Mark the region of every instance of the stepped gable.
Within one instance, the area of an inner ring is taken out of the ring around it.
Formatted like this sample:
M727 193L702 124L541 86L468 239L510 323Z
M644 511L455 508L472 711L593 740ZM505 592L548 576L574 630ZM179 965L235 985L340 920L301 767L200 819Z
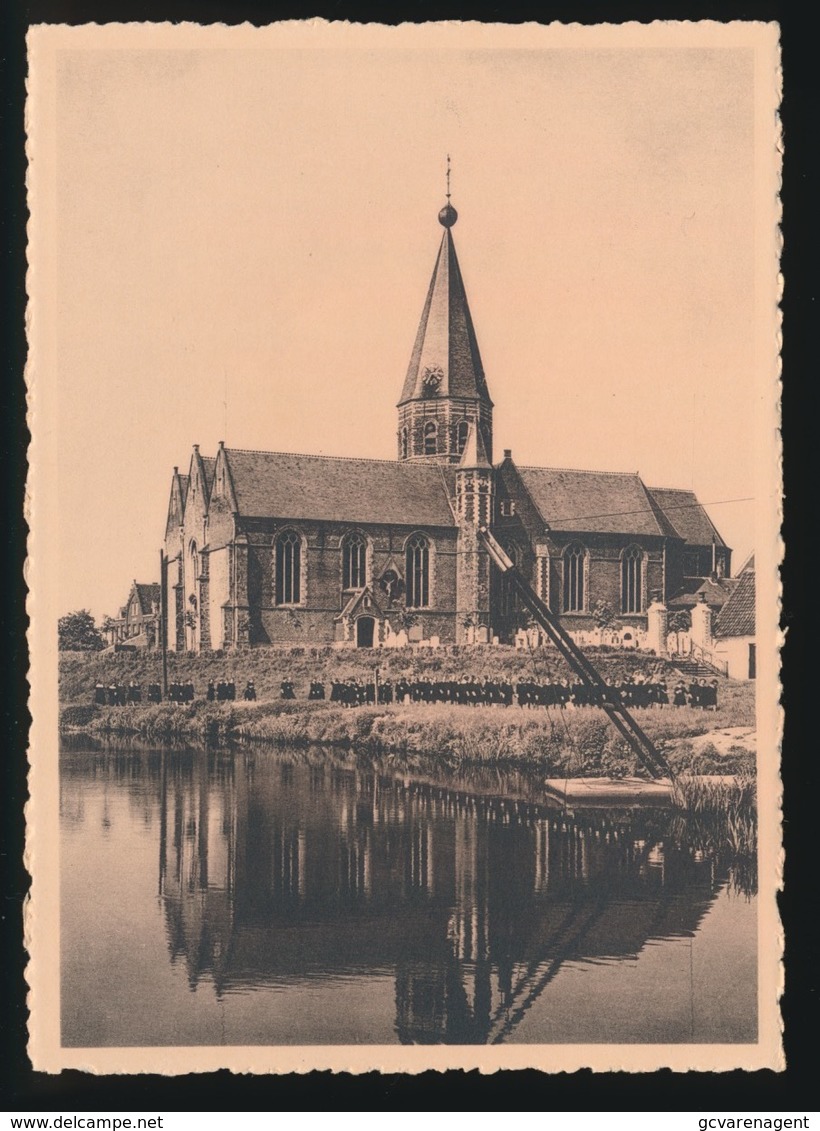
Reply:
M737 580L737 584L733 592L715 618L714 635L721 638L754 636L756 632L756 590L754 569L747 566Z
M424 378L432 372L441 379L436 396L480 400L492 406L451 230L456 214L449 205L440 214L440 221L445 228L418 329L399 404L428 397Z
M522 482L546 525L553 529L565 532L665 536L669 529L658 517L637 474L549 468L516 467Z
M660 488L647 488L648 493L661 509L678 536L690 545L707 546L713 542L718 546L725 548L726 544L712 523L693 491L684 489Z
M450 484L437 465L393 461L226 449L226 455L240 513L247 517L275 517L280 519L390 525L451 527L455 524L449 501Z

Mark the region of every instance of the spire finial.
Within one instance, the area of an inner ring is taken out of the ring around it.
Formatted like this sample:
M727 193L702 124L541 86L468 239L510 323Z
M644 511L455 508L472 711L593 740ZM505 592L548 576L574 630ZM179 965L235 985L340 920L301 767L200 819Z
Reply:
M446 228L451 228L456 222L458 218L458 213L452 205L450 201L451 195L450 189L451 167L451 162L449 152L446 159L446 197L447 203L440 211L438 217L440 223Z

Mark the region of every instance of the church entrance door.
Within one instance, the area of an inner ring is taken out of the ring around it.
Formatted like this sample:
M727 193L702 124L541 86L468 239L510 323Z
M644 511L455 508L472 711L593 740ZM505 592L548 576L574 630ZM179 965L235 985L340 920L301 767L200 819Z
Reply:
M370 616L362 616L357 619L356 624L356 644L358 648L372 648L374 643L375 619Z

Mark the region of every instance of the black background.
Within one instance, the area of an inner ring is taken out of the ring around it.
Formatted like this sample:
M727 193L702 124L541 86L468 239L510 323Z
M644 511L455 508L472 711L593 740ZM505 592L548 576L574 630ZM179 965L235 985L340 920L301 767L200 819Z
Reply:
M2 207L4 380L0 392L0 459L4 582L0 604L2 817L3 929L0 1106L5 1110L89 1113L97 1111L367 1110L512 1111L795 1111L816 1109L817 1050L819 1046L817 828L819 749L815 708L820 672L817 624L818 595L813 589L818 538L816 434L820 377L814 331L817 318L817 211L820 206L817 159L820 130L820 58L810 0L799 6L780 3L533 3L511 0L502 5L481 0L393 0L392 4L363 0L283 0L279 3L206 0L5 0L2 11ZM311 17L393 23L442 19L599 23L667 19L766 20L781 24L784 76L783 272L786 282L784 296L783 397L786 557L783 571L784 683L785 889L780 903L786 932L786 992L782 1004L788 1067L785 1073L577 1073L548 1076L528 1070L483 1077L474 1072L427 1073L417 1077L317 1073L279 1077L243 1077L224 1072L184 1077L95 1077L71 1070L54 1077L33 1071L27 1057L22 907L28 879L22 865L23 805L26 795L27 672L24 563L26 530L22 516L28 435L25 419L25 168L23 115L26 77L25 32L31 24L141 21L252 23Z

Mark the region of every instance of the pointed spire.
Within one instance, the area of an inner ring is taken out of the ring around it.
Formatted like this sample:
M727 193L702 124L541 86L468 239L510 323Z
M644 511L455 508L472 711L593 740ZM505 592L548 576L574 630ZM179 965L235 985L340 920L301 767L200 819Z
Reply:
M476 469L491 469L491 464L488 458L481 431L475 423L471 423L463 453L459 465L459 470Z
M453 397L484 402L488 406L492 405L489 394L451 231L459 216L449 200L437 217L445 229L423 311L399 405L412 400Z

